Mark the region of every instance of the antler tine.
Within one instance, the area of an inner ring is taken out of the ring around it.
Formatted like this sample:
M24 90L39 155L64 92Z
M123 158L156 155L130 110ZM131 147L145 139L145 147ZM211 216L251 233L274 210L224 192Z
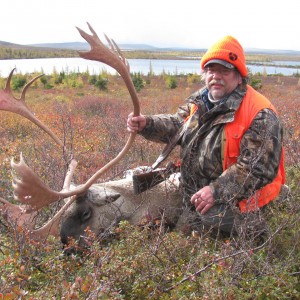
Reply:
M89 27L91 32L93 33L92 35L87 33L78 27L76 27L82 37L88 42L92 49L95 47L95 46L93 42L94 41L98 40L97 41L98 44L103 45L103 47L105 47L104 45L99 38L97 34L94 30L90 25L91 24L87 23ZM81 51L79 52L80 56L82 56L86 53L89 53L85 51Z
M89 28L89 29L92 33L94 37L98 37L97 38L100 43L102 43L98 36L96 32L89 23L88 21L87 24ZM89 42L90 46L93 46L92 43Z
M16 69L17 68L13 68L9 75L7 79L6 84L4 91L9 92L11 91L11 84L10 86L11 79L13 74Z
M35 176L33 171L29 168L21 158L19 164L11 162L12 167L21 179L20 181L15 180L15 190L18 200L22 202L30 205L32 209L38 209L58 200L85 192L98 178L116 164L127 154L135 139L137 133L131 133L124 147L118 155L99 170L84 184L71 191L67 191L63 190L58 192L52 190L42 183L40 179ZM112 41L108 40L111 48L106 47L101 41L88 22L88 26L93 35L88 34L79 28L77 28L82 37L90 44L91 48L89 51L79 52L79 55L84 58L101 62L106 64L112 67L119 72L123 79L131 96L134 108L134 115L140 115L140 105L138 97L130 75L128 63L122 54L118 46Z
M25 86L22 91L20 98L17 98L13 96L11 88L11 80L15 67L10 73L7 80L5 89L0 91L0 110L8 111L14 113L18 114L26 118L32 122L46 132L55 142L63 147L64 145L56 135L44 124L38 119L35 116L26 104L25 99L25 95L27 90L31 84L43 75L39 75L35 77L29 82Z
M27 90L33 82L42 77L43 76L45 75L43 74L41 74L37 76L30 80L25 86L22 91L21 96L19 99L19 100L24 101L25 101L25 95Z
M105 33L103 33L105 38L109 45L111 50L114 52L117 52L119 55L119 57L124 63L126 60L122 53L120 49L114 41L114 40L109 38Z
M112 40L104 33L103 33L105 38L109 45L111 50L114 51L116 51L116 49L113 43L112 44Z
M140 106L138 97L129 72L129 66L126 60L122 54L118 46L116 46L117 52L112 49L105 46L101 41L92 27L89 23L87 23L92 35L88 34L82 30L80 28L76 27L83 38L89 43L91 47L91 51L79 51L80 56L86 59L98 61L106 64L110 66L116 70L122 77L124 81L131 96L133 102L134 108L134 115L140 115ZM112 42L109 42L111 46ZM115 46L117 44L113 42ZM110 41L110 39L107 40Z
M129 73L130 71L130 67L127 60L124 56L119 47L113 39L108 39L106 35L104 34L107 39L110 40L113 46L113 48L119 55L119 57L123 62L126 66Z
M46 224L39 228L32 231L32 237L37 240L46 239L49 235L58 236L59 236L59 232L58 227L59 229L59 224L63 215L67 209L76 199L76 195L72 196L63 206Z

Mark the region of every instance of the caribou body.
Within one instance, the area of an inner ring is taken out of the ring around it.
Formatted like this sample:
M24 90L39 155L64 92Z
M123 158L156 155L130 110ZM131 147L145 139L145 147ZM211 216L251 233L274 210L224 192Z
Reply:
M139 225L150 222L157 219L161 219L170 225L175 225L181 212L182 202L182 197L178 189L178 185L173 181L167 180L157 185L151 189L139 195L134 195L132 181L129 177L119 180L106 182L99 184L93 184L85 194L77 197L76 201L67 209L62 219L60 235L62 241L65 245L70 237L77 240L81 237L85 237L85 230L88 228L96 235L104 234L121 220L128 220L130 224Z

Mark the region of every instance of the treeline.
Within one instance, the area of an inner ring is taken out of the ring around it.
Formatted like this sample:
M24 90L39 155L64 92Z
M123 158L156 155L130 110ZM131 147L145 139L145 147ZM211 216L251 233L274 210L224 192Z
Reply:
M0 45L0 59L23 59L46 58L71 57L78 57L78 50L62 49L47 48L37 47L27 47L19 46L15 47ZM123 50L123 55L128 59L186 59L187 57L191 59L200 59L202 53L195 51L196 52L176 51L155 51L135 50L133 51Z
M55 58L78 57L78 51L69 49L48 48L40 47L34 47L19 45L5 45L0 43L0 60L7 59L23 59L46 58ZM121 51L127 59L169 59L178 60L183 59L200 60L204 53L198 50L193 51L175 50L166 50L156 51L146 50L124 50ZM300 56L296 55L264 54L254 54L246 53L246 59L249 64L255 64L267 62L271 62L277 60L300 61ZM294 66L287 65L287 67L296 67Z
M43 58L47 58L70 57L79 57L78 52L74 50L60 49L43 48L37 47L16 47L4 46L0 46L0 59L26 59Z

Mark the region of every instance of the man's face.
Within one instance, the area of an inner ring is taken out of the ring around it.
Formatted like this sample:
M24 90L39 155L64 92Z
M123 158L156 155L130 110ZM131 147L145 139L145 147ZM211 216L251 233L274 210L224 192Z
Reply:
M242 78L240 74L236 70L227 68L221 64L213 63L208 65L205 69L205 83L210 93L214 100L220 100L231 93L238 85L242 83Z

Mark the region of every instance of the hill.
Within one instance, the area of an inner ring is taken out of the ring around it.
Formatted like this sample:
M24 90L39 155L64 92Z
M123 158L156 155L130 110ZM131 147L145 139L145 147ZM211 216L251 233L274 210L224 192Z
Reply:
M5 46L23 48L31 48L43 50L44 49L57 49L80 50L85 50L89 49L89 45L85 42L77 42L55 43L48 43L30 44L22 45L8 42L4 41L0 41L0 46ZM146 44L118 44L121 50L130 51L192 51L203 52L207 50L203 48L196 48L174 47L167 47L163 48L150 45ZM250 48L246 48L244 52L251 54L257 54L280 55L293 55L291 56L300 55L300 51L285 49L287 50L275 49L270 49Z
M189 52L190 51L204 52L207 50L203 48L195 48L173 47L168 47L163 48L145 44L118 44L121 50L144 51L185 51ZM42 47L53 48L64 49L81 50L85 50L89 49L89 45L84 42L72 42L70 43L58 43L36 44L28 45L26 46ZM282 55L300 55L300 51L290 50L268 49L250 48L246 48L244 52L251 54L266 54L273 55L277 54Z
M203 48L195 48L173 47L167 47L163 48L145 44L118 44L121 50L130 51L177 51L188 52L193 51L200 52L204 52L207 50ZM44 48L42 47L51 48L63 49L80 50L85 50L89 49L89 45L84 42L70 42L68 43L56 43L36 44L26 45L29 46L37 47ZM246 48L245 51L246 53L253 54L282 55L300 55L300 51L290 50L268 49L250 48Z
M38 47L42 47L63 49L80 50L87 50L89 49L89 45L85 42L71 42L67 43L56 43L36 44L32 44L27 46ZM118 44L119 48L123 50L145 50L149 51L152 50L154 51L158 49L158 48L149 45L143 44Z
M65 57L74 57L78 56L77 51L69 49L57 48L32 46L30 45L22 45L8 42L4 41L0 41L0 59L25 59L42 58Z
M90 48L87 42L50 43L46 43L22 45L4 41L0 41L0 59L13 59L42 58L65 57L78 57L78 51L88 50ZM199 59L207 49L201 48L197 49L193 48L174 47L164 48L157 47L145 44L118 44L119 48L124 52L124 56L128 59ZM300 51L271 49L246 48L245 51L248 61L262 61L283 60L300 61Z

